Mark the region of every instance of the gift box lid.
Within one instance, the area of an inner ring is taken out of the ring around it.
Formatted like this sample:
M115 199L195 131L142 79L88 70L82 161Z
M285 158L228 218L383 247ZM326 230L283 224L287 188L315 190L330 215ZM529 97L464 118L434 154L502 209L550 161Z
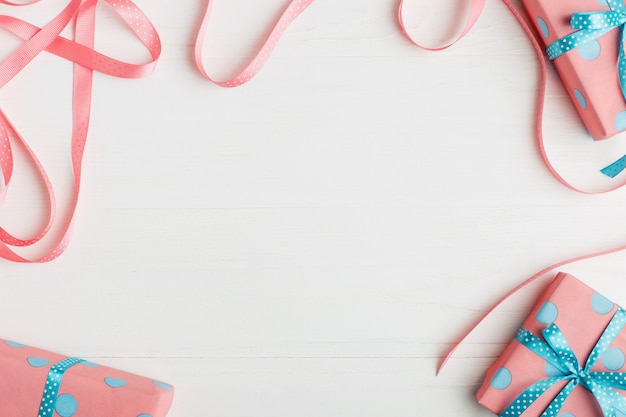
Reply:
M553 324L559 328L582 367L618 309L617 305L570 274L559 273L543 293L521 327L540 339L544 329ZM562 375L561 371L521 343L516 336L507 346L502 354L488 370L483 384L476 393L479 403L499 415L514 401L532 385L540 381ZM620 331L611 341L590 371L621 371L625 365L626 335ZM577 417L599 417L603 415L597 402L590 391L578 385L567 399L563 408L563 414L569 410ZM556 383L535 401L524 414L530 416L540 415L569 381L565 379Z

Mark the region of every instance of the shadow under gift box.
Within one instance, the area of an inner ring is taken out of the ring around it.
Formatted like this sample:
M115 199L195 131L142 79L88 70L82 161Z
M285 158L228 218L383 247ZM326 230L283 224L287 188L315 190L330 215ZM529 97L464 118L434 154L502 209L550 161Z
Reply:
M165 417L170 408L173 398L174 390L172 386L165 383L78 359L65 356L13 342L0 339L0 417L45 417L49 416L68 417ZM58 384L59 374L54 369L64 370Z
M582 367L589 355L618 309L617 305L571 275L560 272L541 296L522 326L533 334L542 338L542 331L552 322L560 329ZM560 371L514 338L487 372L484 382L476 394L479 403L499 415L521 394L536 382L560 375ZM577 385L564 404L558 416L593 417L602 417L603 414L593 394L581 385ZM626 330L619 332L590 371L624 371L626 344ZM537 399L522 415L527 417L540 416L568 381L564 380L558 382ZM622 395L625 391L617 391Z
M626 129L626 103L620 87L618 71L618 58L622 28L616 27L605 34L563 54L553 61L565 87L590 134L597 140L606 139ZM611 10L605 0L523 0L523 4L539 35L545 46L574 32L570 25L573 13L588 12L603 12Z

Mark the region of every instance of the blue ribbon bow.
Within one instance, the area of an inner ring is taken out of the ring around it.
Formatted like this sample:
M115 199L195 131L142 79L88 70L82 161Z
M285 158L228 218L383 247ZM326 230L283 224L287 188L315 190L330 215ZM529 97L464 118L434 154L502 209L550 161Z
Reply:
M522 392L498 417L518 417L551 387L562 381L568 381L565 385L541 415L541 417L557 417L565 401L575 388L579 385L590 391L594 396L602 411L604 417L616 417L616 411L626 414L626 398L614 389L626 389L626 372L605 372L591 371L603 353L621 331L626 323L626 313L623 309L619 308L594 347L587 360L584 367L580 366L579 362L559 327L552 323L541 332L545 341L522 328L517 333L516 340L560 371L562 375L546 378L535 383Z
M626 55L625 51L626 39L626 5L623 0L606 0L610 11L586 12L573 13L569 25L576 31L548 45L546 51L549 59L553 60L560 56L589 42L598 38L616 28L621 30L618 65L618 77L622 95L626 101ZM613 179L626 168L626 155L600 171Z
M623 0L607 0L610 11L586 12L574 13L571 18L570 27L576 31L550 44L546 49L549 59L553 60L565 53L598 38L616 28L621 29L621 36L619 48L618 73L621 90L624 97L626 100L626 55L624 51L626 40L626 31L624 30L626 23L626 5Z

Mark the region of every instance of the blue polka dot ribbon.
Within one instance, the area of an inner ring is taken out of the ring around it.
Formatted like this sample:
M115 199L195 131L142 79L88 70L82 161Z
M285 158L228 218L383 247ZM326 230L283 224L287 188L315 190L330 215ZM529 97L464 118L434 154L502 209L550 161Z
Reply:
M607 0L610 11L586 12L574 13L571 18L570 27L576 31L550 44L546 49L549 59L553 60L561 55L597 39L612 30L618 28L621 30L621 35L619 51L618 70L619 80L623 96L626 100L626 56L624 49L626 42L626 34L624 30L626 23L626 5L623 0Z
M526 388L498 417L518 417L551 387L562 381L568 381L565 385L543 412L540 417L557 417L565 401L578 385L583 387L592 393L600 407L604 417L615 417L616 412L626 413L626 398L615 390L626 390L626 372L620 372L590 371L626 324L626 311L619 308L592 350L584 366L581 366L565 337L558 326L552 323L542 331L543 339L522 328L517 333L516 340L558 370L561 375L550 377L539 381Z
M83 361L84 360L72 357L63 360L55 364L50 368L44 389L40 406L38 417L53 417L56 404L58 397L61 382L66 371L71 367Z

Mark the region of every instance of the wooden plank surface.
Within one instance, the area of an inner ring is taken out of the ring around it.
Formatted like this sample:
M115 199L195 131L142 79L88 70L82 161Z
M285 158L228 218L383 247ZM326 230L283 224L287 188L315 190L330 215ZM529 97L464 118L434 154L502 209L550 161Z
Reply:
M222 89L201 78L192 63L192 45L203 2L184 0L173 2L136 0L156 26L163 41L163 55L153 76L136 81L95 75L92 125L85 158L84 181L75 233L67 253L53 263L38 265L1 264L2 337L103 363L170 382L178 388L171 416L340 416L491 415L472 398L486 370L519 325L540 286L531 287L495 313L468 341L439 378L433 374L441 354L501 295L543 267L563 259L626 243L624 191L592 196L573 193L558 183L541 163L533 137L539 65L525 36L503 4L490 1L474 30L453 48L436 54L413 47L397 28L395 1L351 0L316 2L290 27L268 64L251 83L236 89ZM71 65L45 53L0 91L0 105L37 152L53 178L63 214L72 191L69 155ZM611 185L597 170L626 152L624 138L595 143L587 135L551 66L545 126L548 150L558 169L575 184L597 190ZM246 61L286 0L217 0L206 51L207 65L217 78L225 79ZM41 194L23 156L19 154L15 182L0 213L0 224L21 234L36 229L41 213ZM626 254L617 254L566 268L619 303L626 303ZM415 34L430 42L440 41L463 14L454 1L418 2L406 10ZM97 43L102 50L140 63L146 54L104 5L98 22ZM64 6L63 0L50 0L24 8L0 7L0 12L43 24ZM8 35L2 34L2 57L19 45Z

